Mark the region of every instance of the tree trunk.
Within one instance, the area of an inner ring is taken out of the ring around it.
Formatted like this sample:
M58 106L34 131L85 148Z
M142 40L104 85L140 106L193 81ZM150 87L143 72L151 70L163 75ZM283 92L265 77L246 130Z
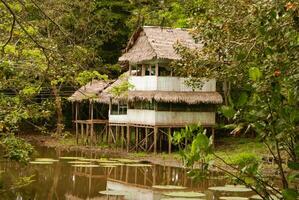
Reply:
M62 105L61 98L59 95L59 93L57 87L54 85L50 86L52 87L52 91L55 99L55 108L57 117L56 130L55 135L60 136L61 136L64 128L63 119Z

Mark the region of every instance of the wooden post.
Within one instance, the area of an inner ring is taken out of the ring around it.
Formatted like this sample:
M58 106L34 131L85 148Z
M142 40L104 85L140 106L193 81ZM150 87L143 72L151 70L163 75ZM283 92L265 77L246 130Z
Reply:
M145 148L147 152L148 149L148 128L145 128Z
M88 139L89 135L88 137L89 133L89 125L87 121L86 124L86 134L85 132L86 138L85 136L86 140L85 138L85 143L88 143Z
M213 143L213 147L215 147L215 130L213 126L212 129L212 133Z
M82 123L80 123L81 127L81 138L83 145L84 143L84 124Z
M132 73L132 67L130 63L129 65L129 74L131 77Z
M135 150L137 153L138 149L138 145L139 139L138 141L139 136L138 127L136 127L135 130Z
M171 147L172 143L171 145L172 140L171 135L171 128L168 128L168 153L171 154L171 148L172 146Z
M121 149L123 149L124 145L124 126L121 126L121 139L120 137L121 141Z
M116 126L115 129L116 129L115 132L116 130L115 137L115 141L116 145L118 145L119 137L120 136L119 131L119 126Z
M158 127L155 126L154 129L154 142L153 140L154 144L154 152L156 155L157 151L157 141Z
M92 145L93 144L94 130L93 118L94 116L93 104L92 100L90 104L91 108L91 113L90 118L91 118L90 133L90 145Z
M130 127L131 126L127 125L127 152L129 152L130 148L129 150L130 146Z
M78 140L79 136L78 133L79 135L78 130L79 132L78 127L78 121L77 123L78 117L78 102L76 102L75 105L75 120L76 134L76 143L78 146Z
M159 72L158 62L157 64L156 62L155 67L155 75L158 76Z
M146 72L146 65L142 64L142 72L141 76L145 76Z

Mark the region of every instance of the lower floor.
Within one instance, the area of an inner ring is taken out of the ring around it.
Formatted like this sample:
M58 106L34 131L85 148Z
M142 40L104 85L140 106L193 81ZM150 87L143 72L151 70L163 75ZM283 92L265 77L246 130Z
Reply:
M97 144L102 143L110 145L114 145L115 147L120 148L129 152L135 151L136 152L140 151L145 152L167 152L171 153L173 149L177 149L177 147L172 143L172 139L175 132L180 130L186 126L184 125L146 125L142 124L122 123L112 123L107 120L78 120L74 121L76 128L76 138L77 144L82 143L86 145L93 145ZM206 127L211 135L214 135L214 127L206 125ZM188 144L189 141L186 140L183 146Z

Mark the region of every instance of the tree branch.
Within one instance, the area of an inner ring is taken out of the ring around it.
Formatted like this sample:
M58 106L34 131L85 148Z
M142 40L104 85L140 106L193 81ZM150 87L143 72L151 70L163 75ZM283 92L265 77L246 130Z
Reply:
M2 51L4 54L4 50L5 48L11 40L13 35L13 31L15 26L16 21L16 17L13 15L12 14L13 20L11 26L10 33L8 34L10 34L8 39L2 47Z

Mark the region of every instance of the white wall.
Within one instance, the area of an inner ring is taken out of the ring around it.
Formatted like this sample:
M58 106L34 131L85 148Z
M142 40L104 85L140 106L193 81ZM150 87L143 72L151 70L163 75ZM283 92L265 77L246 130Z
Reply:
M155 121L156 125L170 125L168 124L177 125L196 124L200 123L199 122L203 125L214 125L215 123L215 112L179 112L161 111L156 111Z
M163 91L193 91L192 88L186 85L185 82L188 78L176 77L166 77L146 76L129 76L129 82L135 87L131 90L144 91L156 91L154 90ZM212 80L205 81L202 88L194 90L197 91L216 91L216 80L214 79L210 79Z
M109 110L109 123L127 123L128 121L128 115L111 115Z
M179 125L194 124L198 124L199 122L203 125L215 125L215 112L180 112L166 111L144 110L132 109L128 109L127 115L109 115L109 123L128 123L133 124L156 125Z
M140 124L151 125L155 125L155 121L156 111L154 110L144 110L132 109L128 109L128 122L134 124Z

